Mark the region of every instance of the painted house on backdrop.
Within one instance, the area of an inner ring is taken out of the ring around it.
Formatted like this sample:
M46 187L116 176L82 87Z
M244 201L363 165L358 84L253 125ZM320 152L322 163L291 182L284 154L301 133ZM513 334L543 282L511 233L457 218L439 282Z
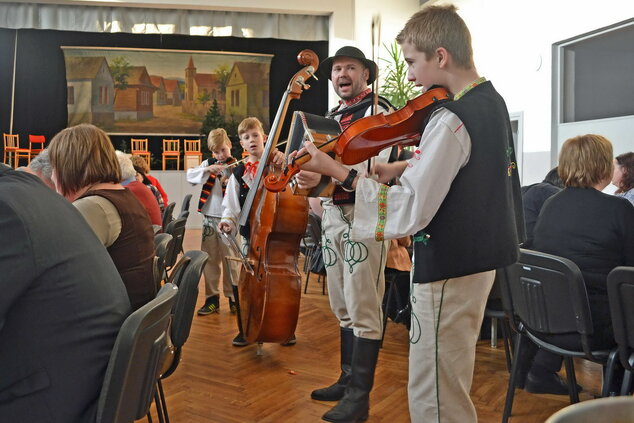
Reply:
M165 79L163 80L165 87L167 103L173 106L180 106L182 102L182 98L180 86L180 81L173 79Z
M192 114L198 116L204 116L207 112L213 101L216 100L221 111L224 112L225 102L221 84L217 75L212 73L198 73L193 60L191 55L185 73L185 97L183 103L183 112Z
M163 77L155 75L149 75L152 83L156 89L153 95L153 103L156 105L164 105L168 104L167 94Z
M66 62L68 125L72 126L81 123L90 123L102 127L112 126L114 122L114 112L113 108L114 98L114 81L105 57L67 57Z
M269 106L269 65L264 63L244 62L234 62L227 84L226 91L226 110L225 115L228 120L232 118L239 122L247 116L256 116L260 118L265 126L268 126Z
M127 87L124 89L116 89L114 107L116 121L123 120L145 120L153 118L153 94L156 89L153 85L145 66L132 66L129 70L127 78Z

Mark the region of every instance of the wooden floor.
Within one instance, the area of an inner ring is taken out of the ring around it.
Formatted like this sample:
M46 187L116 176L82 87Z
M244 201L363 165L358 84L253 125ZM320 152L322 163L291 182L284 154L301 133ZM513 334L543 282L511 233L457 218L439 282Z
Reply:
M327 295L322 295L320 285L311 277L307 294L303 296L297 331L297 345L288 347L265 343L262 356L256 356L256 345L239 348L231 346L231 340L236 334L235 316L230 313L225 298L221 300L220 313L206 316L195 316L190 336L185 346L181 364L174 374L164 381L171 423L319 422L321 417L333 404L310 400L310 390L328 385L338 377L339 344L338 339L338 323L330 311ZM404 326L389 321L383 348L380 353L371 400L369 423L402 423L410 421L407 403L408 334ZM508 380L503 348L492 349L487 340L478 343L475 372L471 395L476 406L480 422L500 422ZM517 390L511 423L543 422L553 413L569 404L567 396L536 395ZM580 361L576 364L578 381L585 389L580 400L590 399L599 392L600 378L600 367ZM199 249L200 230L187 230L184 246L185 250ZM201 282L198 307L202 305L204 298L204 288Z

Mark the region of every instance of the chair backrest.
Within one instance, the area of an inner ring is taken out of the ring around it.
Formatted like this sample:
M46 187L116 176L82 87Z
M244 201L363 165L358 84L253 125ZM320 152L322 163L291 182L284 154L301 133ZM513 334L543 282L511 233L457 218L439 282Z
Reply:
M39 150L44 149L45 140L46 142L45 136L41 135L35 135L29 134L29 147L32 149L37 149ZM34 144L39 144L35 147Z
M163 152L180 152L180 139L163 139Z
M172 235L165 233L159 233L154 236L155 256L157 259L156 266L154 270L155 281L158 287L160 283L163 280L165 272L165 260L168 252L173 241Z
M592 335L593 329L589 304L584 281L581 272L576 264L565 258L530 250L521 249L519 259L515 266L516 275L509 280L512 303L515 312L522 322L532 333L548 335L559 334L578 333L585 336Z
M321 248L321 239L322 233L321 222L321 218L314 213L310 212L308 216L307 234L308 234L316 247Z
M630 356L634 353L634 307L631 306L634 304L634 267L628 267L623 266L613 269L609 274L607 280L608 297L614 336L617 343L621 362L626 369L633 371L632 365L629 361Z
M200 153L201 151L201 143L199 139L185 139L184 142L185 153Z
M179 212L179 217L186 217L189 215L189 211L190 201L192 197L192 194L187 194L183 199L183 200L180 213Z
M188 338L193 320L198 293L199 282L202 275L203 269L208 259L208 254L198 250L193 250L185 253L183 257L175 267L170 279L178 280L179 294L178 298L174 305L173 314L170 330L170 338L175 349L174 356L169 366L160 377L163 379L169 376L175 371L179 364L183 346ZM181 265L185 261L189 264L180 272ZM179 272L179 276L173 276Z
M166 256L165 263L165 267L169 269L173 267L180 252L182 248L183 240L184 237L187 218L183 217L184 218L179 218L172 221L166 226L165 232L172 235L173 241L171 246Z
M166 284L154 299L131 314L124 322L116 339L106 371L102 388L98 401L96 423L132 422L145 416L152 401L160 363L167 350L167 331L173 306L177 296L178 289L173 284Z
M184 253L184 258L190 261L179 281L179 296L174 307L174 315L171 327L171 338L174 346L178 348L182 346L188 338L193 318L198 292L199 281L202 275L203 269L208 259L208 254L202 251L196 250L191 250Z
M144 152L148 151L148 140L147 138L143 139L137 139L131 138L131 150L133 155L136 152Z
M14 149L19 148L19 134L10 134L4 133L3 136L4 144L4 148L7 149L7 148Z
M170 202L165 208L163 212L162 219L162 225L163 231L166 231L166 228L169 223L173 220L173 213L175 206L175 202Z

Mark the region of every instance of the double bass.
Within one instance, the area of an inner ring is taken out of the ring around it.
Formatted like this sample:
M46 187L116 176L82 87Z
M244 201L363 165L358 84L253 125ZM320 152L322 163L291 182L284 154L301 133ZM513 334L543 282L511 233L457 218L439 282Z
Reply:
M239 283L239 290L242 328L247 341L260 343L267 342L282 343L287 341L293 336L297 324L301 294L301 279L297 262L300 242L305 232L308 218L308 202L306 197L294 195L290 189L283 189L276 193L271 192L263 188L264 173L271 154L276 147L280 136L282 124L291 100L299 98L304 90L309 88L306 82L317 70L319 61L317 56L312 50L302 50L298 55L298 62L304 67L293 76L284 94L271 129L257 172L242 208L239 223L242 226L250 225L250 236L248 250Z

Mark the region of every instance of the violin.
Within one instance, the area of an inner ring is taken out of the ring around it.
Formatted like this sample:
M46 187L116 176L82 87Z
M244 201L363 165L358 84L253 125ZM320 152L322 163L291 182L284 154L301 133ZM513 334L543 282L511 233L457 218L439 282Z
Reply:
M276 148L280 136L282 125L290 100L299 98L303 90L310 88L305 82L316 72L320 60L312 50L302 50L298 56L298 62L304 67L293 76L280 104L267 141L257 172L246 198L239 221L241 227L250 224L250 234L248 252L239 283L239 292L241 307L241 322L245 338L250 342L269 342L282 343L288 341L294 334L298 319L302 280L298 270L298 260L300 242L305 232L308 218L308 202L306 197L294 195L290 189L283 189L275 193L263 189L264 173L272 151Z
M405 106L389 114L380 114L364 117L354 122L338 136L318 146L321 151L328 153L332 152L338 156L343 164L353 165L364 161L379 154L382 150L396 145L409 146L419 144L425 122L430 114L438 105L451 99L447 90L442 87L435 87L407 102ZM268 191L277 192L282 190L299 171L299 165L308 162L311 157L306 153L296 157L283 171L280 175L269 175L265 180L264 184Z

